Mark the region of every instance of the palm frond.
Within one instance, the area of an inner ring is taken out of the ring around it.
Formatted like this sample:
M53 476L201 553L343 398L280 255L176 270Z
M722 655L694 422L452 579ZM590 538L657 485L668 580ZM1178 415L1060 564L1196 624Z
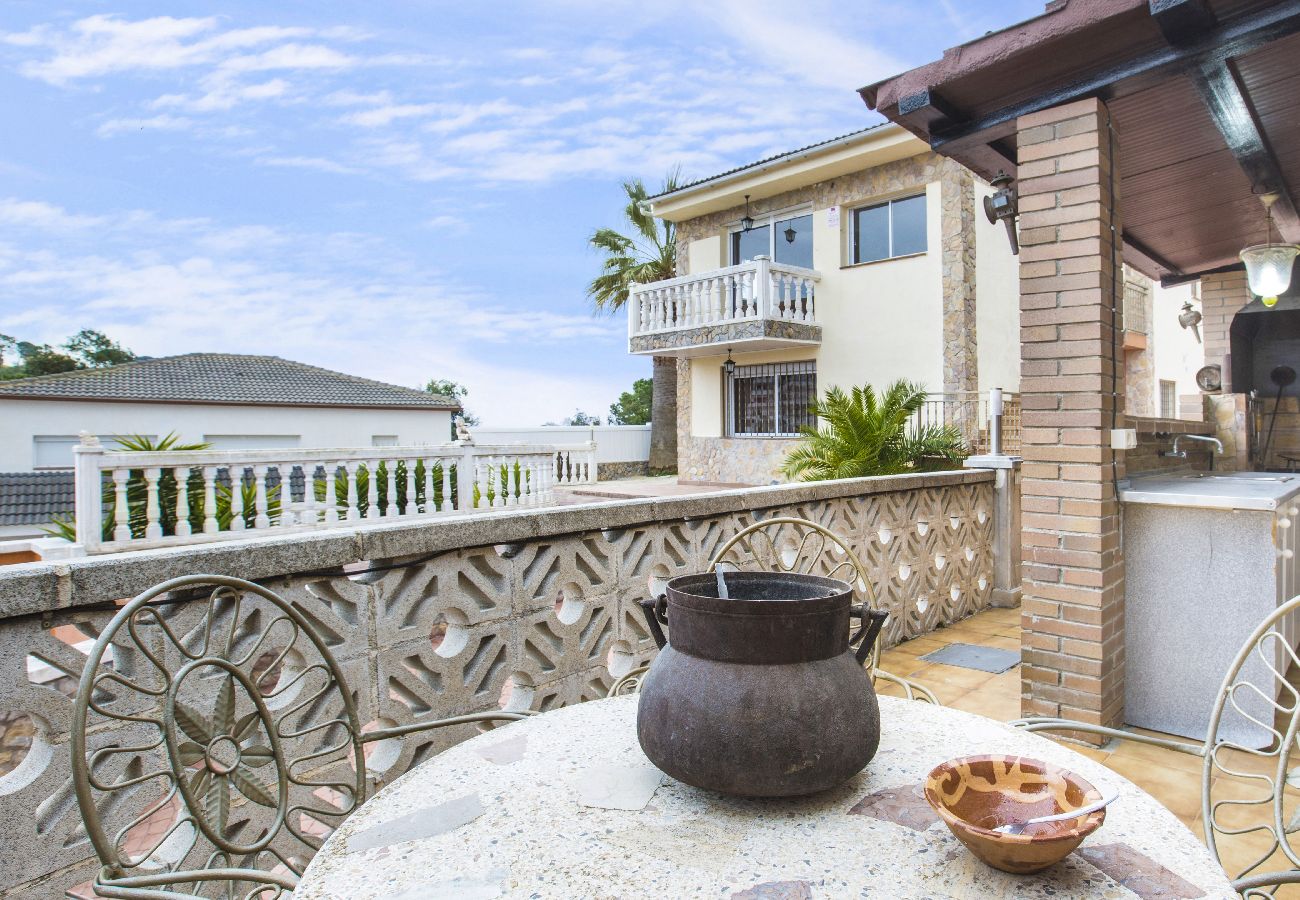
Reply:
M959 431L951 426L922 426L910 424L925 402L925 389L917 383L900 380L890 384L880 394L869 384L854 387L847 393L839 387L829 388L822 399L812 405L811 410L819 419L819 428L805 428L799 445L788 454L781 471L789 478L811 481L941 470L957 467L964 453L964 442Z

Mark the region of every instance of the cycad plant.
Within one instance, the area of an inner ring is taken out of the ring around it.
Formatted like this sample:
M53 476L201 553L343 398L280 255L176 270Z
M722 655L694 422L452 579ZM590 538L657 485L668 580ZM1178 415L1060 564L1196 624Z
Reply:
M956 468L965 454L965 442L959 430L952 426L921 424L913 420L926 401L923 386L900 379L878 394L870 384L854 387L847 393L835 386L810 408L819 420L819 428L804 428L800 445L788 454L781 471L794 480L813 481L934 471Z
M147 525L147 483L142 469L131 469L127 481L128 522L133 538L144 538ZM132 452L193 451L209 449L211 445L206 443L182 444L176 433L170 433L158 440L138 434L115 438L116 450ZM157 487L160 526L164 537L176 534L177 480L172 470L166 468L159 477ZM201 472L192 468L187 480L188 518L193 533L201 533L205 517L204 482ZM111 541L116 527L116 498L114 482L104 477L101 499L103 514L102 540ZM219 530L230 530L232 516L232 486L227 478L216 483L214 495ZM241 474L240 485L243 516L247 528L252 528L256 514L256 486ZM55 516L45 533L71 541L76 539L76 516L65 518ZM277 484L267 490L267 513L272 522L278 522L281 514L280 488Z

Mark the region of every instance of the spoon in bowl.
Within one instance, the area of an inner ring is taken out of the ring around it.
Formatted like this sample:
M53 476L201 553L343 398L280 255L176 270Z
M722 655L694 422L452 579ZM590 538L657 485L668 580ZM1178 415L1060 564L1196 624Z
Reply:
M1022 822L1010 823L996 827L992 831L1003 834L1020 834L1030 825L1070 820L1082 817L1104 808L1117 799L1118 794L1113 794L1092 803L1071 811L1050 815L1032 818Z

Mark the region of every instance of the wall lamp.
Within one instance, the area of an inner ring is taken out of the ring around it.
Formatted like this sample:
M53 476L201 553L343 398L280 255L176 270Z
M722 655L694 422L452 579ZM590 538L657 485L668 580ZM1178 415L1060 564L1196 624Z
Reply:
M983 203L987 219L992 224L1002 221L1007 231L1013 254L1018 256L1019 248L1016 227L1016 217L1018 213L1018 199L1013 178L1002 170L989 183L996 189L993 194L984 198Z

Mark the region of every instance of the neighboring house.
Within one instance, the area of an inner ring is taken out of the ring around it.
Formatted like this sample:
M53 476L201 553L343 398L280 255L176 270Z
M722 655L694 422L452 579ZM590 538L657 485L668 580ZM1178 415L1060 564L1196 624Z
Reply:
M0 383L0 472L68 470L73 465L72 448L83 430L98 436L108 447L115 436L138 434L158 438L174 431L184 442L209 442L214 449L362 447L446 442L451 436L451 416L461 408L455 399L268 356L209 353L141 360L108 368L79 370Z
M747 483L770 483L801 427L813 424L807 404L831 386L884 385L901 377L920 382L934 393L1019 389L1019 299L1017 266L1004 226L987 221L982 200L994 190L966 169L931 152L928 146L897 126L888 123L748 165L650 199L652 214L677 223L681 277L637 288L628 302L630 353L678 358L678 469L682 479ZM736 367L726 375L728 353Z
M74 485L73 472L69 469L62 471L0 473L0 541L47 536L43 528L51 524L55 517L70 518L74 507Z

